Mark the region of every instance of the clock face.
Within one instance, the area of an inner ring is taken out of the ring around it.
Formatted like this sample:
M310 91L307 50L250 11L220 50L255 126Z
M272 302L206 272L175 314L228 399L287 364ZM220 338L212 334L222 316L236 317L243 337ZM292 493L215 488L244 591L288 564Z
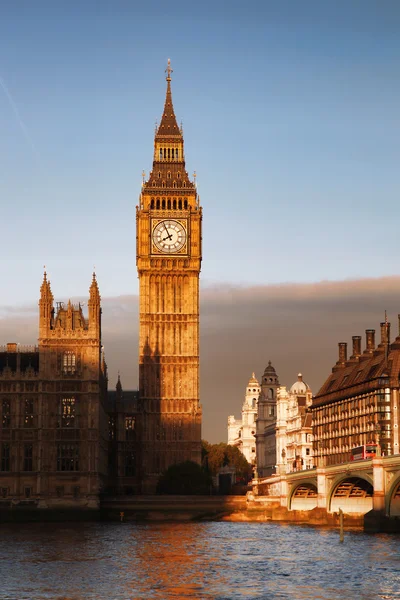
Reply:
M166 253L176 253L182 249L186 242L186 231L184 225L180 222L173 220L164 220L157 223L153 230L152 238L154 244L159 251Z

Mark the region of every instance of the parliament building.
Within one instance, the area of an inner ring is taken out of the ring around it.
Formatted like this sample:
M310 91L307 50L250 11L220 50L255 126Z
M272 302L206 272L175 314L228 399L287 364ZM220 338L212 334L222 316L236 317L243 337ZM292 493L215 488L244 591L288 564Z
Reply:
M168 60L166 97L163 114L155 135L152 169L148 180L143 182L136 216L137 265L139 280L139 392L124 391L119 378L115 390L109 391L107 370L101 336L101 299L95 273L90 284L87 315L80 304L55 302L46 271L40 289L39 312L39 334L37 346L22 346L11 342L0 347L0 506L32 505L43 508L74 507L97 508L102 493L141 494L155 492L159 476L171 465L189 460L201 463L201 407L199 399L199 278L201 263L201 234L202 212L195 184L186 172L183 133L177 123L172 102L170 65Z

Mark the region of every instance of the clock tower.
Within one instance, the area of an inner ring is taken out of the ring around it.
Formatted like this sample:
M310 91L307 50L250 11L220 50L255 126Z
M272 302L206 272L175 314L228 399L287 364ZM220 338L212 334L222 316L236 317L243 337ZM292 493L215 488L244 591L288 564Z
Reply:
M168 59L166 96L163 114L155 134L153 164L148 180L144 178L137 211L137 265L139 281L140 314L139 341L139 391L142 422L140 435L143 491L153 491L160 474L173 464L190 460L201 464L201 407L199 401L199 276L201 264L201 229L202 213L195 183L189 179L185 166L184 144L182 128L178 127L172 103L171 82L172 70Z

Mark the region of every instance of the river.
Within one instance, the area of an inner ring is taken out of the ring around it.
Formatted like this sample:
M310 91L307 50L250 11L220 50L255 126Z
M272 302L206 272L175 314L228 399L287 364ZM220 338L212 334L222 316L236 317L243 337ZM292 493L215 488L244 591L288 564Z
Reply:
M252 599L391 600L400 597L400 536L370 535L359 532L347 532L342 544L337 531L271 523L242 523L220 522L194 523L156 523L146 524L110 522L106 523L26 524L0 524L0 600L53 600L214 599L219 600Z

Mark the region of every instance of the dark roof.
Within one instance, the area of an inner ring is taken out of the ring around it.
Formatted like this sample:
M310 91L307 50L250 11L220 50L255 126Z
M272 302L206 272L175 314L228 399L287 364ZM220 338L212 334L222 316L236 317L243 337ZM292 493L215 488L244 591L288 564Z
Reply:
M172 101L171 87L169 78L167 78L167 89L165 102L164 109L160 124L156 134L156 138L168 138L172 136L177 136L182 138L182 134L180 129L177 123Z
M371 351L366 350L360 356L351 358L342 365L334 365L332 372L313 399L313 407L337 401L347 397L371 391L382 386L380 379L384 376L389 376L390 386L398 386L399 382L400 364L400 338L396 338L395 342L388 346L388 350L386 353L384 344L380 344L377 348Z

